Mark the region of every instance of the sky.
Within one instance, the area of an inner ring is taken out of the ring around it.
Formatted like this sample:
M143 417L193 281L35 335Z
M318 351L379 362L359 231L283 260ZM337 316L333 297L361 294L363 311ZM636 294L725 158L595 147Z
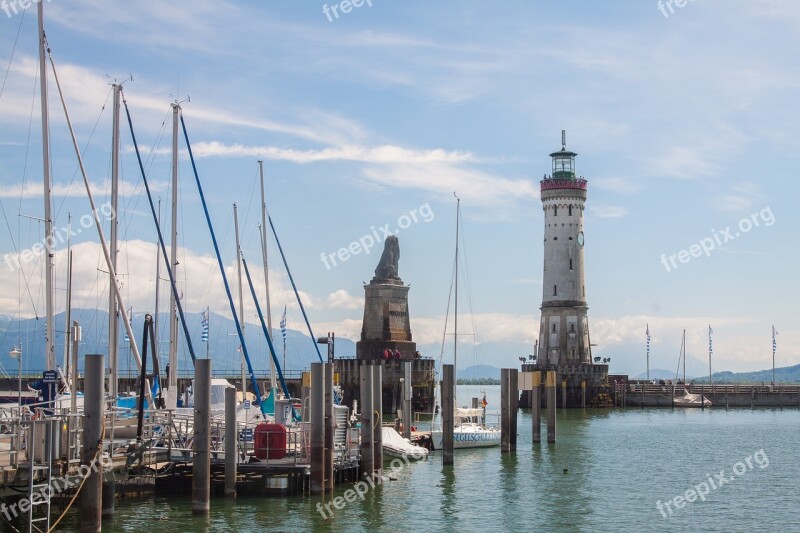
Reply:
M259 160L263 160L268 208L315 331L358 340L363 312L363 284L373 278L386 230L397 230L401 252L399 274L410 287L411 332L425 355L438 356L444 338L454 253L456 194L461 198L463 262L459 344L472 349L466 363L507 367L534 350L541 300L543 218L538 183L550 169L549 153L560 148L561 130L567 130L567 147L577 152L577 171L589 181L585 232L586 288L594 356L611 357L611 372L638 374L646 369L645 331L651 334L650 368L675 369L685 328L690 374L708 372L708 327L713 328L713 370L750 371L772 366L772 325L778 334L776 366L800 364L800 339L794 270L798 260L796 185L800 156L797 50L800 46L800 4L791 0L694 0L681 7L669 1L572 1L430 2L206 1L172 3L159 1L49 0L44 3L48 43L98 206L110 201L112 83L121 81L152 191L160 201L165 231L169 232L171 103L179 100L231 286L236 291L233 204L237 203L243 254L253 270L258 294L264 293L260 240ZM35 4L27 9L9 0L0 4L0 196L4 218L0 232L0 314L15 318L44 316L43 257L34 250L43 237L42 159ZM88 308L107 307L108 278L51 68L48 72L54 221L60 229L73 217L73 306ZM119 276L126 305L137 311L154 310L156 237L123 108ZM180 142L178 282L186 310L230 314L184 139ZM273 239L268 246L273 317L287 305L289 328L302 330L302 319ZM66 244L56 250L56 311L65 308ZM254 307L247 300L245 320L257 324ZM161 283L161 310L166 310L167 283Z

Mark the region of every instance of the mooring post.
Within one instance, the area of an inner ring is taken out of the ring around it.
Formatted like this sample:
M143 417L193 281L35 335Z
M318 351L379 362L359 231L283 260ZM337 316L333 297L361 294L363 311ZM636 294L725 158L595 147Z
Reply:
M310 459L311 477L311 484L310 491L312 495L322 495L325 491L325 473L324 454L325 438L324 434L325 414L325 385L324 381L325 371L323 363L311 363L311 387L310 410L311 434L311 455Z
M445 364L443 367L443 379L441 387L442 408L442 440L443 456L442 454L443 465L454 465L453 454L454 414L454 400L453 396L454 390L454 369L452 364Z
M412 361L406 361L404 364L404 382L403 389L404 393L403 400L403 417L402 421L403 425L403 438L411 439L412 410L412 398L413 394L412 381Z
M562 408L566 408L567 406L567 383L566 379L562 379L561 384L561 398Z
M373 445L374 469L376 476L380 479L382 475L383 465L382 426L383 392L382 371L383 367L379 360L372 368L373 374L373 434Z
M548 443L556 443L556 372L551 370L547 371L545 389L546 389L547 417L547 435Z
M360 451L361 469L362 477L371 477L374 472L374 448L372 443L373 433L372 429L373 425L372 377L373 379L372 366L363 361L359 368L360 386L361 434Z
M225 389L225 497L236 497L237 461L238 454L237 449L237 433L236 402L236 396L237 390L233 387L229 387Z
M509 376L509 399L510 423L510 439L511 451L516 451L518 427L519 393L519 373L518 369L511 369Z
M103 476L102 449L102 433L104 386L104 356L99 354L87 354L85 360L83 442L82 462L88 469L89 474L84 483L81 493L80 522L81 532L101 532L101 515L102 499L101 484Z
M336 425L333 396L334 366L332 362L324 363L325 375L325 445L324 458L325 486L326 492L333 493L335 480L334 473L335 424Z
M208 514L210 509L210 401L211 359L197 359L195 363L194 400L193 437L192 450L193 457L192 480L192 514Z
M704 411L704 405L705 401L704 394L704 386L702 385L700 386L701 404L701 411Z
M501 453L507 453L511 451L510 434L510 428L511 424L510 417L509 399L510 393L510 369L503 368L501 371L501 421L500 425L501 431Z
M531 395L532 417L532 443L539 443L541 440L541 371L533 371L533 379Z

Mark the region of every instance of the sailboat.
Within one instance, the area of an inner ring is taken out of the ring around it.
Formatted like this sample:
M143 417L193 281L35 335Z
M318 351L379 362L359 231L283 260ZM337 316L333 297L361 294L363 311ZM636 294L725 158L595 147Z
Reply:
M679 358L679 365L678 369L680 369L681 358L683 362L683 367L682 396L676 396L676 392L678 377L678 370L676 370L676 378L673 385L672 398L673 407L711 407L711 402L700 394L689 393L686 384L686 353L685 348L686 346L685 331L684 329L681 347L681 352Z
M501 431L497 428L485 426L485 410L478 408L461 408L455 407L454 414L453 449L459 449L497 446L501 443ZM458 286L459 252L460 206L460 200L456 195L457 203L456 232L456 245L454 279L454 349L453 358L454 374L456 376L458 339ZM443 449L443 432L440 425L439 429L432 429L431 434L434 449ZM456 401L456 396L454 392L454 404Z

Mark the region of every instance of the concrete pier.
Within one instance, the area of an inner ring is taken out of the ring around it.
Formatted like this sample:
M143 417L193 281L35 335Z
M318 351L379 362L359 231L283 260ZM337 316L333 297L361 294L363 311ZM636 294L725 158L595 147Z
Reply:
M533 376L532 377L533 381L531 398L532 406L532 443L539 443L541 440L541 371L532 371Z
M383 466L382 425L383 399L383 381L382 364L378 362L372 365L372 372L373 376L372 380L373 392L372 397L373 417L373 449L374 471L377 476L382 476Z
M236 406L236 389L231 387L225 390L225 492L225 496L230 497L236 497L237 459L237 431Z
M311 388L310 405L311 441L310 460L311 482L310 491L312 495L320 495L325 493L325 459L324 455L325 441L324 429L325 421L325 384L324 380L325 372L323 363L311 363Z
M556 371L547 371L545 388L547 413L547 437L548 443L556 443Z
M516 451L517 422L518 402L518 377L516 369L501 369L501 452L507 453Z
M360 366L360 397L361 431L360 448L362 477L372 476L374 472L374 450L372 442L373 434L373 413L374 411L372 397L373 389L372 380L373 376L372 367L364 360Z
M442 427L443 465L454 465L453 452L454 412L454 366L446 363L443 367L443 378L441 388L442 408Z
M193 437L192 449L193 457L192 480L192 514L208 514L210 510L210 399L211 365L211 359L196 359L195 364Z
M84 483L81 493L80 519L81 531L85 533L101 531L101 520L102 494L101 485L103 476L102 453L99 448L101 442L104 405L104 356L99 354L87 354L85 362L86 376L84 391L84 418L82 463L88 469L89 474Z
M411 438L412 411L412 366L410 361L405 361L403 364L404 379L403 380L403 402L402 411L403 437L409 439Z
M335 420L333 396L333 382L334 378L333 363L324 363L324 399L325 403L324 408L325 412L324 439L325 444L324 455L324 480L326 492L332 493L334 489L334 462L335 432Z

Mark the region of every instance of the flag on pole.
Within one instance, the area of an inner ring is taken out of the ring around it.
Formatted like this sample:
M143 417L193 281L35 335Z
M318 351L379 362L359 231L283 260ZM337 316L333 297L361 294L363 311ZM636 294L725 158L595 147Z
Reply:
M647 325L646 334L646 343L647 353L649 356L650 350L650 341L651 339L649 331L649 324Z
M208 307L203 313L201 325L202 327L201 341L207 343L208 343L209 327L209 309Z
M777 346L776 341L776 336L778 333L775 328L776 327L772 326L772 338L773 356L775 355Z
M286 328L286 315L287 309L285 305L281 321L280 322L280 327L284 341L285 342L287 329Z
M709 354L710 356L713 352L712 337L713 331L710 325L710 323L708 328L709 340Z

